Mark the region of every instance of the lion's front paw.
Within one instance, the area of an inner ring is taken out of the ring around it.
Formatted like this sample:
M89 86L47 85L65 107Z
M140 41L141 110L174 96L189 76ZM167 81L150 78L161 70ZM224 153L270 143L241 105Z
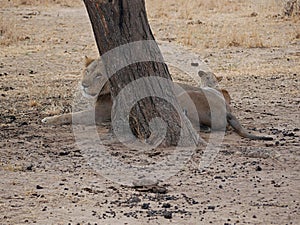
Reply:
M69 115L58 115L56 116L46 117L40 121L43 123L46 124L58 125L63 124L67 124L71 123L71 116Z
M43 123L46 124L59 124L59 120L60 122L59 117L60 116L52 116L50 117L46 117L40 121Z

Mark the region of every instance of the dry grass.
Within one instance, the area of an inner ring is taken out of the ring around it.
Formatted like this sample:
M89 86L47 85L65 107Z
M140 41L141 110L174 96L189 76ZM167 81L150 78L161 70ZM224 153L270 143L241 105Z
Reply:
M10 18L10 19L7 18L4 20L3 16L0 15L0 45L5 45L7 46L19 41L27 39L22 35L22 34L17 24L16 20Z
M237 47L256 48L260 48L267 47L267 44L264 42L264 38L262 37L255 31L241 33L240 34L238 30L231 30L227 33L230 34L225 36L220 43L219 47Z
M166 1L152 0L146 0L148 11L150 17L157 18L166 17L174 19L197 19L208 14L223 13L227 14L237 12L254 12L265 14L265 15L273 13L282 13L283 9L283 2L286 0L251 0L247 1L241 0L188 0L190 1L182 0L170 0Z
M26 39L26 36L23 35L22 29L22 25L20 25L20 21L14 18L9 18L5 17L0 14L0 46L8 46L10 45ZM40 6L47 7L53 5L57 5L67 7L73 7L78 6L83 3L82 2L81 0L3 0L0 5L0 9L3 8L11 7L32 6Z
M275 20L280 20L278 15L283 13L284 5L284 0L248 0L250 1L238 0L171 0L164 1L156 0L146 0L147 9L150 20L157 20L162 25L156 25L158 30L154 31L158 39L165 39L169 37L182 44L198 48L213 48L236 47L252 48L273 47L277 47L282 46L299 36L299 31L296 35L294 31L282 35L281 29L284 24L280 24ZM57 5L73 7L83 5L82 0L2 0L4 1L0 6L0 8L11 6L13 7L24 6L44 6ZM9 20L4 20L0 15L0 45L9 45L24 39L16 25L15 21ZM289 20L295 24L299 22L297 16ZM166 25L169 26L169 30L160 32L159 29L165 29ZM165 36L160 37L159 33Z
M28 5L32 6L36 6L43 5L41 6L57 5L71 7L80 5L82 1L78 0L2 0L3 2L2 4L1 2L0 8L11 7L24 6Z
M245 18L238 21L230 20L231 18L221 17L213 21L209 21L201 25L190 25L186 26L182 25L180 30L174 29L175 36L177 36L176 41L188 46L199 49L208 48L223 48L232 47L253 48L276 47L284 47L287 45L297 37L297 33L292 27L296 28L296 24L288 24L291 23L283 20L278 22L271 21L271 22L264 19ZM286 33L281 33L283 28Z
M182 0L171 0L165 1L151 0L146 1L148 9L149 16L157 18L166 17L176 19L195 19L195 17L201 16L200 13L204 11L211 12L230 12L240 10L243 5L245 1L235 0L209 0L211 1L205 0L188 0L190 1Z
M165 39L158 34L170 36L178 42L198 49L207 48L216 48L235 47L252 48L277 47L284 46L295 38L295 33L291 27L297 27L297 21L293 19L286 20L282 17L285 0L252 0L248 1L238 0L214 0L210 1L202 0L192 0L188 1L180 0L172 0L160 2L157 0L148 0L147 5L148 13L151 20L169 21L170 27L166 32L155 31L159 38ZM287 29L286 33L282 34L282 29Z

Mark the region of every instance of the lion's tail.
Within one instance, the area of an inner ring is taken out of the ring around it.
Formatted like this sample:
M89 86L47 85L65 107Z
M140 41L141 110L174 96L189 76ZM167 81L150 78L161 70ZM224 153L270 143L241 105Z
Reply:
M232 126L239 135L243 137L255 140L273 140L273 138L272 137L264 136L257 136L250 133L245 129L242 126L236 117L230 112L228 112L227 115L227 119L228 123Z

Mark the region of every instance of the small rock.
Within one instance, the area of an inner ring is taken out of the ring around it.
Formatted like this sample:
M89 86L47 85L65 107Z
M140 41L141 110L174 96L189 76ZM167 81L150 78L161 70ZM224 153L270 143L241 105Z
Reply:
M208 206L208 209L211 210L215 210L215 206Z
M36 189L44 189L42 186L38 185L37 184Z
M149 209L150 205L150 203L142 203L144 204L140 207L143 209Z
M150 189L149 190L153 193L166 194L167 192L167 188L158 186L155 186Z
M132 183L134 187L141 187L154 186L158 185L158 180L152 179L142 178L144 179L134 180Z
M258 13L254 12L253 12L249 15L252 17L254 17L258 16Z
M68 151L63 151L59 153L59 156L66 156L70 154L70 152Z
M8 123L13 123L16 119L17 118L13 115L7 115L9 116L4 116L4 118L7 124Z
M167 219L172 219L172 213L173 212L165 211L163 213L164 218Z
M171 208L171 204L169 203L163 203L162 207L165 208Z
M87 187L82 189L85 191L90 193L94 193L93 192L92 188Z
M25 168L27 169L25 170L32 171L33 167L33 165L29 165Z
M18 125L19 127L26 126L29 124L27 122L23 122Z
M259 166L257 166L256 169L256 171L262 171L262 168Z
M141 199L135 196L132 197L126 201L129 203L137 203L141 202Z

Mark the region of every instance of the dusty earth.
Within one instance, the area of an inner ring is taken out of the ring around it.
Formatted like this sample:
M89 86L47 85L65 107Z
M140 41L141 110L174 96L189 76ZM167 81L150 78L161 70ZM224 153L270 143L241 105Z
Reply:
M296 37L286 41L285 34L293 33L299 27L299 23L272 15L260 16L271 33L275 30L285 40L285 44L253 47L246 47L233 42L226 47L211 42L213 36L208 36L205 43L211 47L199 47L194 36L183 40L180 35L189 26L206 31L211 24L216 29L224 20L252 21L257 20L256 15L232 13L209 13L207 17L179 18L171 20L166 16L159 17L154 13L150 15L150 22L158 41L169 41L185 45L193 52L199 54L216 74L225 76L220 85L228 90L233 98L232 109L248 130L273 136L275 141L254 141L241 138L231 130L226 133L221 150L210 166L204 171L197 170L202 151L199 147L190 160L177 174L159 184L161 189L139 190L112 182L90 167L80 148L75 143L72 126L44 126L40 120L46 116L69 112L72 107L73 95L77 87L83 65L83 55L98 56L86 11L83 6L71 7L50 6L46 7L21 6L0 9L1 18L14 19L14 29L22 34L22 40L8 45L0 45L0 149L0 224L193 224L300 224L300 163L300 120L299 116L300 96L300 39ZM135 162L134 153L128 153L119 145L111 145L115 156L120 156L127 162ZM158 160L164 156L163 150L157 150L146 156ZM190 81L174 71L173 75L177 80ZM107 128L100 128L100 135L108 137ZM200 133L202 137L207 138L208 134ZM149 11L157 9L149 5Z

